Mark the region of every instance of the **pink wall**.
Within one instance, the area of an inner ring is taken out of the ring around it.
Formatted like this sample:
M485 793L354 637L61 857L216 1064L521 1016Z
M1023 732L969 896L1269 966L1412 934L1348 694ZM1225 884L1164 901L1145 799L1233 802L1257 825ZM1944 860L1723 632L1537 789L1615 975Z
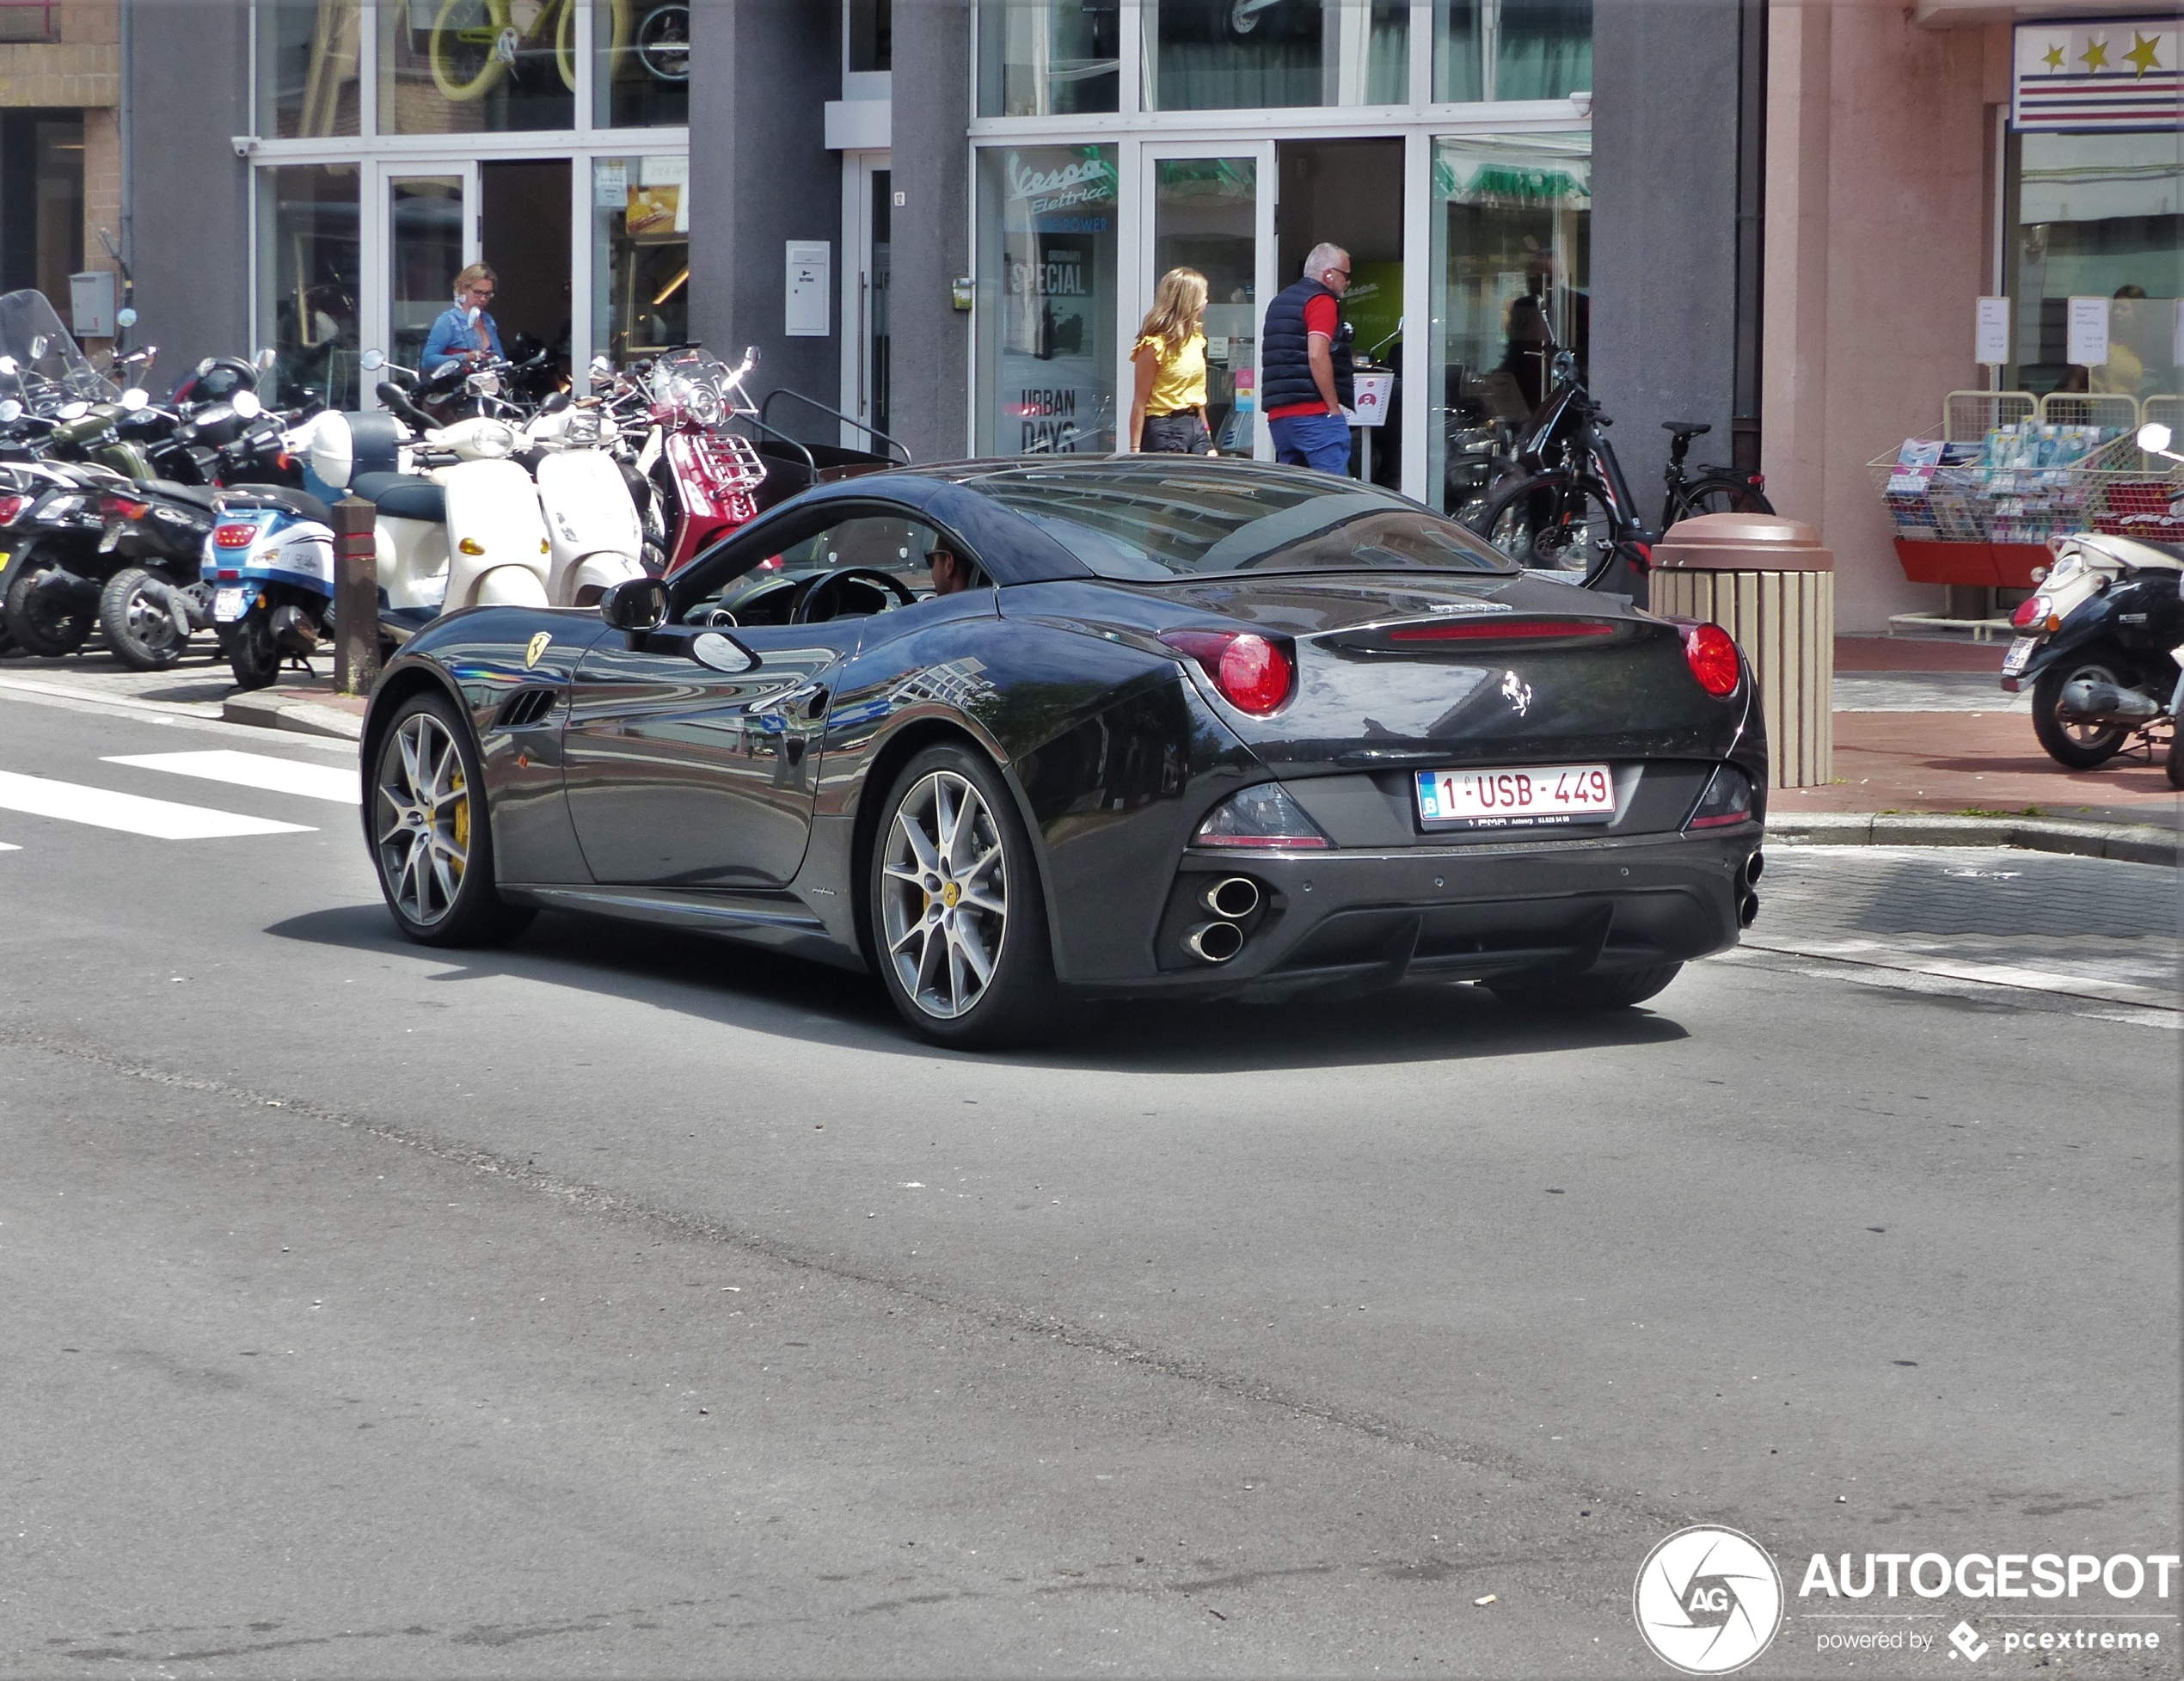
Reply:
M2007 28L1918 28L1899 0L1773 0L1770 15L1764 445L1770 492L1781 512L1818 524L1836 555L1838 629L1884 631L1889 613L1942 606L1942 589L1908 583L1896 561L1891 525L1866 464L1911 436L1936 436L1945 393L1985 383L1971 356L1975 298L1991 288L1992 117L1990 35L2007 44Z

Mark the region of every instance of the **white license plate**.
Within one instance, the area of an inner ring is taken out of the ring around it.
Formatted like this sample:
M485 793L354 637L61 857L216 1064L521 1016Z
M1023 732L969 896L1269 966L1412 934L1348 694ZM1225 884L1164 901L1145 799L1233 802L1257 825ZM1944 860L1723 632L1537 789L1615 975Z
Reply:
M2023 672L2039 642L2040 638L2027 636L2015 639L2006 655L2001 669L2003 676L2015 676Z
M1615 812L1614 778L1607 764L1582 764L1546 767L1510 767L1419 772L1414 779L1420 819L1429 826L1461 828L1537 827L1611 820Z
M248 610L250 593L246 587L222 587L216 591L213 610L214 620L218 623L230 623L243 617Z

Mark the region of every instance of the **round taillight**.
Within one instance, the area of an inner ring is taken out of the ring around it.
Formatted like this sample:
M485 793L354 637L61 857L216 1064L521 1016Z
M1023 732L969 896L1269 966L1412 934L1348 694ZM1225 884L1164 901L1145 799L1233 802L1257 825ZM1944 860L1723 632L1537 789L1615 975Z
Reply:
M1235 637L1221 653L1216 679L1224 696L1242 710L1261 715L1274 711L1288 696L1292 678L1291 665L1282 649L1264 637L1248 633Z
M2020 604L2013 612L2010 622L2015 628L2021 629L2029 629L2048 614L2048 604L2045 598L2034 594Z
M1734 641L1720 625L1709 623L1696 626L1684 635L1684 648L1688 664L1699 684L1709 694L1717 696L1727 696L1738 690L1741 678L1740 660Z

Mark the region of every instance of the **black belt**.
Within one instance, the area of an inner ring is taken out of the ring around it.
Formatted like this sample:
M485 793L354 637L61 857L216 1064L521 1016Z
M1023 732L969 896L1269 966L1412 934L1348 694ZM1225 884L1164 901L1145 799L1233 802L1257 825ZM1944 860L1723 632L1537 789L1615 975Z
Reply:
M1156 413L1149 411L1146 418L1150 419L1173 418L1181 415L1195 415L1195 408L1187 408L1181 409Z

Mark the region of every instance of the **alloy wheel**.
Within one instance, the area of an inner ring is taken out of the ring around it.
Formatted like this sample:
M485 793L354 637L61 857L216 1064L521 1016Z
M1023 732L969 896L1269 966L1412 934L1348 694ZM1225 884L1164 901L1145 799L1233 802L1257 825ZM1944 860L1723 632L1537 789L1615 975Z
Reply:
M421 927L442 922L452 911L469 864L471 802L458 745L445 725L430 713L419 711L399 721L382 752L377 792L377 829L380 866L397 910Z
M905 992L925 1015L945 1020L963 1016L985 996L1001 956L1009 917L1008 884L1002 836L984 799L969 780L954 771L936 770L919 780L898 805L890 826L882 864L881 920L886 954Z

